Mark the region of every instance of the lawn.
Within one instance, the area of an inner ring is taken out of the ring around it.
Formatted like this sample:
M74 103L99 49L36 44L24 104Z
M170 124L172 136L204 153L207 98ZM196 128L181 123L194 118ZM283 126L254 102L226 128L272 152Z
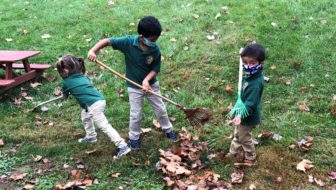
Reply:
M166 103L169 115L177 119L172 123L178 133L184 127L199 137L200 141L211 142L209 151L202 153L201 161L210 169L220 175L220 181L231 182L231 173L242 171L245 175L241 184L232 185L232 189L248 189L253 184L258 189L321 189L319 183L309 181L308 175L322 181L325 189L336 189L336 182L327 176L336 170L336 77L335 61L336 44L335 1L327 0L312 1L306 0L252 0L248 1L238 0L144 0L140 1L130 0L74 0L2 0L0 6L0 50L40 50L41 54L33 58L33 62L51 64L53 68L45 72L42 78L32 81L41 85L33 88L27 83L0 95L0 138L4 143L0 148L0 189L19 189L30 183L36 189L54 189L57 184L65 184L73 178L71 171L80 171L90 179L95 179L94 184L85 189L165 189L164 173L155 169L160 157L159 149L166 150L179 144L168 141L153 124L154 114L147 103L144 110L143 128L152 128L151 132L144 134L141 139L142 147L140 151L133 151L124 158L113 160L112 155L116 149L102 132L98 130L98 143L83 145L76 142L84 133L80 118L80 107L73 98L48 105L48 112L29 112L34 105L52 98L61 84L61 79L54 68L58 57L69 53L85 58L90 48L100 40L112 36L135 35L137 23L143 16L152 15L160 20L164 31L158 42L163 58L159 77L162 94L188 107L205 107L213 110L213 118L199 130L194 130L184 119L184 114L172 104ZM257 148L258 164L250 168L238 169L233 166L234 160L222 160L219 152L227 152L230 144L229 136L233 132L233 128L225 124L225 112L229 104L235 102L238 76L238 49L254 41L267 47L267 57L263 74L268 77L263 96L263 123L252 132L259 141ZM106 115L114 128L124 137L128 138L129 105L125 82L86 59L87 74L93 83L104 95L107 101ZM120 72L124 73L124 58L120 52L106 48L99 53L98 59ZM308 136L313 137L313 145L305 152L289 147ZM314 167L303 172L295 168L303 159L312 160ZM265 139L257 138L264 130L283 137L276 140L271 136ZM14 174L25 174L22 179L9 179ZM218 155L213 160L206 157L214 154ZM95 152L88 154L93 148ZM203 172L196 170L194 174Z

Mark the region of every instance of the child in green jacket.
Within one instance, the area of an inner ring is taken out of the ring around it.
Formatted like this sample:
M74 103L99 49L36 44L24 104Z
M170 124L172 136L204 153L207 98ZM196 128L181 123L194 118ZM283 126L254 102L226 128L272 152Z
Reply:
M62 84L62 91L64 97L68 97L70 94L74 96L82 108L81 117L86 133L85 137L78 140L81 143L93 143L97 141L95 129L94 124L96 124L111 140L118 148L114 158L117 158L127 154L131 151L124 139L120 137L118 133L109 123L104 113L106 102L102 94L98 90L93 87L91 83L87 77L83 75L85 71L84 60L80 58L69 55L66 55L59 59L56 66L58 71L60 75L63 79Z
M243 67L244 73L242 84L242 99L248 112L248 116L244 118L237 116L233 119L232 123L236 126L233 139L231 143L230 150L227 156L228 157L232 156L237 154L240 147L242 147L244 151L245 162L249 165L253 165L256 160L256 155L255 146L252 139L252 129L261 123L261 98L263 93L264 85L264 77L262 71L263 67L263 63L265 59L265 48L258 44L251 44L246 46L243 50L240 55L242 59L243 63Z

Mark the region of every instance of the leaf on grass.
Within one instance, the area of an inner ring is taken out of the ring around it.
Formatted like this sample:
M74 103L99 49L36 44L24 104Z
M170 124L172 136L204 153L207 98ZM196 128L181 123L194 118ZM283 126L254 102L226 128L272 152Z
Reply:
M30 86L33 88L35 88L39 86L42 86L42 83L34 82L36 83L30 83Z
M325 184L321 179L315 178L314 177L314 181L318 186L323 187Z
M36 157L34 159L35 162L37 162L41 160L42 158L42 156L38 155L36 155Z
M234 91L232 86L230 85L232 84L227 84L225 88L225 91L228 93L230 93Z
M215 19L217 19L222 15L219 13L217 13L215 17Z
M33 184L27 183L24 187L24 189L33 189L35 186L35 184Z
M236 173L232 173L231 176L231 182L234 184L238 184L242 183L244 175L244 173L242 172L234 172Z
M24 29L22 33L24 35L26 35L30 32L28 30Z
M301 104L298 106L300 111L302 111L309 112L310 110L310 108L304 103L302 104Z
M24 99L31 101L33 100L33 97L29 96L24 96Z
M336 172L331 172L329 175L329 179L334 180L336 180Z
M14 40L11 38L6 38L5 40L8 42L12 42Z
M3 139L0 139L0 147L3 147L4 146L4 142Z
M42 118L41 117L37 115L36 117L35 115L35 124L38 125L42 125L43 123L42 122Z
M258 138L264 139L268 138L273 135L273 133L269 131L262 131L262 133L258 135Z
M11 179L15 181L23 179L27 174L28 173L22 173L24 174L17 172L13 173L10 177L10 179Z
M49 34L44 34L40 37L43 39L47 39L51 37Z
M270 78L266 76L264 76L264 79L267 83L270 79Z
M167 176L167 177L162 178L166 181L166 185L169 187L171 187L175 182L174 181L170 179L171 178Z
M186 51L190 50L189 49L189 47L188 46L184 46L183 50Z
M47 79L49 82L53 82L55 79L55 77L47 77Z
M20 106L21 104L21 98L14 98L14 105L16 106Z
M92 149L90 150L86 150L85 153L90 155L91 154L95 153L97 150L96 149Z
M183 78L184 80L188 80L190 78L191 74L190 72L186 71L183 73Z
M114 178L117 178L121 176L121 173L114 173L110 175Z
M207 35L207 38L209 41L213 41L215 38L215 36L213 35Z
M196 14L191 15L196 19L200 18L199 17L199 16L200 15Z
M61 87L56 87L54 90L54 94L57 96L61 96L62 94L62 92Z
M309 169L313 167L314 167L311 161L304 159L299 163L298 163L296 168L297 170L305 172L307 170L305 169Z
M336 104L334 105L332 105L331 108L331 115L334 117L336 117Z
M280 141L283 137L281 135L277 134L273 134L272 138L277 141Z
M154 126L158 129L162 128L161 127L160 124L157 119L153 119L152 123L153 123Z
M170 39L171 42L176 42L177 40L177 39L173 37L173 38Z
M277 69L276 68L276 65L272 65L270 68L273 70Z
M93 180L89 178L85 178L82 182L85 186L91 186L93 184Z
M150 128L141 128L141 133L145 134L151 132L152 129Z
M69 168L70 166L68 164L64 164L63 167L65 169Z
M322 20L321 18L320 23L324 25L325 24L327 23L327 20L323 19Z
M249 190L256 190L256 186L253 184L252 183L249 187Z
M46 158L42 160L44 164L46 164L50 162L48 158L47 160Z
M170 118L169 116L169 120L172 122L175 122L176 120L176 116L172 116Z

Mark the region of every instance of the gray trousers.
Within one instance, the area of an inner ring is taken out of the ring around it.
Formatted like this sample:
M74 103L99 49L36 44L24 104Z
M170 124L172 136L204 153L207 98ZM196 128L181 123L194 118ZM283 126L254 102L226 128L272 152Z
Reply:
M141 131L140 126L141 128L141 122L142 118L143 110L144 97L146 97L149 103L153 109L155 113L157 119L160 124L162 130L166 132L170 132L171 131L173 127L169 119L166 109L165 105L161 98L156 96L149 93L144 92L142 89L137 89L129 87L128 88L129 99L130 105L130 120L129 129L130 127L129 135L129 139L134 140L138 140L140 136ZM160 94L160 86L158 81L152 85L151 86L152 90L157 93Z
M91 137L95 137L97 136L94 125L95 124L108 136L115 145L119 148L126 146L127 146L124 139L120 137L119 133L110 125L107 119L104 114L105 107L106 105L106 101L104 100L100 100L88 107L88 111L87 112L84 108L81 113L81 117L86 133L86 137L90 138Z

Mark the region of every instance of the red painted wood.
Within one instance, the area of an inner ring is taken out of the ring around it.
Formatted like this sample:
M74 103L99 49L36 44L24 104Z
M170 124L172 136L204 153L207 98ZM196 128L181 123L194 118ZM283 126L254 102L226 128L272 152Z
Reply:
M0 93L7 91L9 89L19 85L25 82L35 78L39 75L37 71L38 70L31 70L31 71L23 75L16 77L12 80L16 81L14 82L9 85L2 88L0 88Z
M5 69L5 79L7 79L7 80L12 78L12 64L11 63L7 63Z
M1 80L0 78L0 86L7 86L15 82L15 80Z
M32 71L31 70L31 69L28 59L23 59L22 61L26 72Z
M40 69L47 69L51 67L51 65L47 64L30 64L30 68L33 69L39 70ZM23 69L24 67L24 65L22 64L12 64L13 69Z
M40 53L40 51L16 51L0 50L0 63L11 63L19 61L31 57Z

